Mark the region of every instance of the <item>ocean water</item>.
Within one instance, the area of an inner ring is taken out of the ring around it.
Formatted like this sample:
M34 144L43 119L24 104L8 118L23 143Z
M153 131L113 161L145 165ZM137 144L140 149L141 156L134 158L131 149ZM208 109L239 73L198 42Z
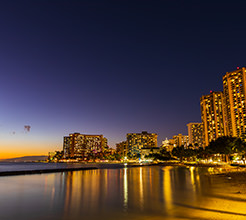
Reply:
M84 165L82 164L75 164L57 163L27 163L21 162L17 163L9 162L4 162L0 163L0 172L7 171L15 171L32 170L37 170L50 169L67 168L80 167Z
M76 168L85 167L107 168L122 168L125 166L122 164L106 164L108 163L103 164L89 163L90 164L74 163L41 163L21 162L15 162L17 163L9 162L0 162L0 172L11 171L16 171L37 170L56 169Z
M67 220L92 220L96 219L119 220L127 219L144 220L149 219L153 220L170 219L246 219L246 198L245 193L238 193L238 189L245 188L245 183L241 182L240 183L224 177L213 177L205 175L209 170L206 168L159 166L148 167L122 168L114 169L109 168L101 169L67 172L43 174L12 176L4 176L0 177L0 220L7 220L17 219L21 220L38 219Z

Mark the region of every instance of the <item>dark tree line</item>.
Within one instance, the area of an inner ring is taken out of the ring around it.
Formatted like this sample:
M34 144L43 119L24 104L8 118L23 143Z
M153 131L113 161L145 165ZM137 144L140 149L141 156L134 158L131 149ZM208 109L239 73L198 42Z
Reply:
M172 155L178 158L182 162L185 157L188 160L203 159L207 159L212 157L217 154L221 156L223 161L228 162L232 159L232 155L236 154L242 158L244 158L246 153L246 144L241 138L226 136L224 136L210 142L208 146L204 148L201 147L197 149L193 149L189 147L185 149L184 146L177 147L172 150Z

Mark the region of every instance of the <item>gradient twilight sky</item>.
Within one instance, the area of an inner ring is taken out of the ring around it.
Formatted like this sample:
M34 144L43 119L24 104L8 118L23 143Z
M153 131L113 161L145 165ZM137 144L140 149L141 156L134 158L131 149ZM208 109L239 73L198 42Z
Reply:
M166 137L170 138L177 133L187 134L186 124L190 122L200 122L200 107L199 100L202 95L208 94L210 90L222 90L222 77L226 71L233 71L238 66L245 66L246 30L245 1L216 1L162 0L118 0L114 1L94 0L83 1L75 0L24 0L20 1L2 0L0 4L0 143L0 158L16 156L45 154L49 151L62 150L63 136L76 132L94 134L102 134L108 138L110 147L114 147L115 143L125 140L126 133L146 131L158 133L159 144ZM31 125L31 132L24 132L24 125Z

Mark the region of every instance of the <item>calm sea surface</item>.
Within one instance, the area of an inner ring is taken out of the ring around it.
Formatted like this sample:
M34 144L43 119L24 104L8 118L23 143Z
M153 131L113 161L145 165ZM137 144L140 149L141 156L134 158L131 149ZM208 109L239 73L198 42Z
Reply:
M149 219L153 220L166 219L246 219L246 194L242 193L246 188L245 182L240 183L224 177L209 177L203 174L208 173L208 168L153 166L149 167L121 168L90 170L44 174L27 175L19 176L6 176L0 177L0 220L7 220L17 219L24 220L43 219L52 220L89 220L99 219L116 220L127 219L144 220ZM6 170L9 164L0 164L0 170ZM13 165L17 170L18 164ZM18 166L28 166L23 164Z

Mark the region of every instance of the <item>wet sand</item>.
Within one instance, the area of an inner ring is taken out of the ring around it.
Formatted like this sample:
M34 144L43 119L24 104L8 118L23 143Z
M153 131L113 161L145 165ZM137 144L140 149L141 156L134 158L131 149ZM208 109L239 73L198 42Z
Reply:
M223 199L227 201L236 202L246 202L246 168L230 166L228 165L217 169L216 168L212 169L212 167L207 175L207 177L212 187L210 193L207 195L218 199Z

